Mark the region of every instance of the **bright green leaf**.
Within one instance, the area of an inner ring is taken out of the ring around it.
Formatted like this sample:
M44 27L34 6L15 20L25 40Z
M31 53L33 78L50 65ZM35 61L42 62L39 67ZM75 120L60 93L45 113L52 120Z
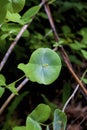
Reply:
M34 120L42 123L45 122L47 120L48 120L49 117L51 113L51 110L49 106L44 104L40 104L28 115Z
M26 122L26 130L42 130L38 122L34 121L33 119L28 116Z
M31 22L33 17L37 14L40 9L40 8L39 4L38 6L35 6L26 11L22 17L22 21L23 20L25 24Z
M84 58L87 60L87 51L85 50L81 50L81 52Z
M16 95L18 95L17 89L15 87L15 83L14 82L10 84L6 87L10 90L10 91Z
M26 130L26 127L24 126L16 126L11 130Z
M6 86L6 82L5 84L6 80L5 78L1 73L0 75L0 86Z
M23 8L25 4L25 0L9 0L9 4L8 9L11 13L16 13L20 12Z
M8 11L7 10L7 14L6 17L8 21L17 22L19 23L21 16L17 13L12 13Z
M4 94L5 88L1 87L0 88L0 97Z
M37 50L32 53L34 54L32 54L28 64L26 64L26 65L22 63L18 65L18 68L24 71L25 75L33 82L38 82L38 83L47 85L50 84L56 80L60 73L61 67L61 62L60 58L57 53L52 50L48 48L41 48L37 49Z
M67 117L66 117L65 113L58 109L57 108L54 112L54 116L53 125L53 130L65 130L67 121Z

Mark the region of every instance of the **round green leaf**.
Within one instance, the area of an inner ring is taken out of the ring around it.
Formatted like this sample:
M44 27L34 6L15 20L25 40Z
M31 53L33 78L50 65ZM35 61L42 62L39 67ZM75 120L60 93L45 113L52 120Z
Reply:
M46 119L47 121L50 116L51 112L51 108L47 105L43 104L39 104L29 115L32 119L38 122L42 123L46 121Z
M38 82L38 83L47 85L50 84L56 80L60 73L61 67L61 62L60 58L57 53L52 50L48 48L41 48L37 49L37 50L32 53L34 54L32 54L28 64L24 65L26 64L19 64L18 68L24 71L25 75L33 82Z
M65 130L66 128L67 118L65 113L58 109L57 108L54 112L54 116L53 125L53 130Z
M21 11L23 8L25 4L25 0L10 0L9 2L9 6L8 7L9 11L13 13L17 13Z

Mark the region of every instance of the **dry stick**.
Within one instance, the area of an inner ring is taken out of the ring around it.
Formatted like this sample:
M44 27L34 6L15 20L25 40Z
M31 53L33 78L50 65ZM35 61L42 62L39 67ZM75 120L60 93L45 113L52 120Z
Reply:
M12 93L4 103L1 108L0 111L0 115L1 115L7 106L15 96L16 95ZM17 88L17 92L19 92L21 89L29 80L28 78L25 78L20 84Z
M72 67L71 63L67 54L63 47L61 47L63 46L59 47L59 49L63 58L65 63L67 66L67 67L72 75L73 75L74 78L80 86L80 87L87 96L87 90L86 89L78 77L75 73ZM51 13L50 8L47 2L44 1L46 0L42 0L45 4L44 3L46 13L47 13L50 24L53 31L53 34L56 42L60 41L59 40L59 37L57 33L53 19ZM57 48L54 49L57 50Z

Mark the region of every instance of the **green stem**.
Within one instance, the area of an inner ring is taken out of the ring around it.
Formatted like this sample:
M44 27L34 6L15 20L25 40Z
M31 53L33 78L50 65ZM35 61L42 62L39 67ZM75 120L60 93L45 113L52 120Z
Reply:
M6 86L6 87L12 84L12 83L16 83L25 77L27 76L24 75L15 81L7 85Z

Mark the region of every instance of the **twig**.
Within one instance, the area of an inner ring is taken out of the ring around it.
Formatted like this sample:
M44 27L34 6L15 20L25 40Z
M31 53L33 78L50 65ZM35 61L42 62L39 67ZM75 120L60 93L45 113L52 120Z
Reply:
M79 87L79 84L78 84L72 94L67 101L64 106L62 110L62 112L64 112L67 106L71 100L75 95Z
M1 115L7 106L16 95L12 93L4 103L0 109L0 115ZM27 78L25 78L20 84L17 88L17 92L18 92L22 89L20 88L24 88L22 87L30 80Z
M13 50L15 46L19 40L22 35L29 25L30 24L25 24L27 25L24 25L16 37L14 41L9 48L6 53L0 64L0 71L1 71L5 64L8 59L8 58Z
M74 78L80 86L80 87L87 96L87 90L86 89L76 74L73 69L71 63L67 54L63 47L61 47L63 46L59 47L60 53L61 51L62 58L63 58L65 63L67 66L67 67L72 75L73 75ZM60 41L59 40L59 37L56 30L54 22L52 16L50 9L50 8L47 2L44 1L46 0L42 0L45 4L44 3L45 10L47 14L51 27L52 28L54 37L56 42ZM57 48L56 48L53 50L57 50Z

